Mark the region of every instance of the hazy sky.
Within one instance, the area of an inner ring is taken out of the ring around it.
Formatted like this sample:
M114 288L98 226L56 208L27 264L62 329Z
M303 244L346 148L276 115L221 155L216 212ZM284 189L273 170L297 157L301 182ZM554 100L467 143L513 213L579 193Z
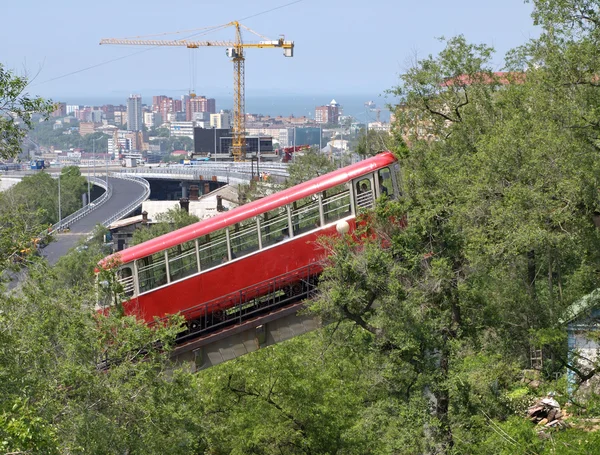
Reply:
M532 6L520 0L420 0L364 0L252 0L104 0L93 2L77 0L30 0L3 2L0 32L0 61L6 68L36 76L29 89L30 93L58 100L86 97L124 99L131 93L180 95L192 88L199 94L216 97L232 96L232 64L226 56L224 48L200 48L196 50L166 47L148 49L140 46L99 46L100 39L143 36L208 27L238 20L264 36L275 39L281 34L295 42L295 57L284 58L280 49L246 50L246 96L285 95L323 95L324 101L350 94L368 94L376 96L396 83L398 74L404 71L415 54L422 57L442 49L436 37L464 34L470 42L493 44L497 51L496 69L500 69L506 51L536 35L530 16ZM234 39L233 28L221 32L195 36L199 39ZM164 39L181 39L199 31L156 37ZM261 40L245 31L244 40L249 42Z

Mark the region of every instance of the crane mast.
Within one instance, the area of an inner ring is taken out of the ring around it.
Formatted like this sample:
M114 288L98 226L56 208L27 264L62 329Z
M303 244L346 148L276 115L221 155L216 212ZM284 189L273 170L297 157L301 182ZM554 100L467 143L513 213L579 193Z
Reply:
M245 126L245 63L244 50L242 46L242 37L239 23L235 20L236 32L236 41L235 54L232 59L234 66L234 120L233 124L232 153L235 161L243 161L246 155L245 151L245 135L246 131Z
M233 63L234 69L234 106L232 136L232 153L235 161L244 161L246 156L245 105L245 61L244 50L250 48L283 48L285 57L293 57L294 41L287 41L282 37L277 40L270 40L244 26L237 21L233 21L223 26L234 26L236 30L235 41L202 41L176 40L152 40L130 39L102 39L99 44L161 46L182 46L190 48L221 46L219 47L227 47L227 55ZM256 43L244 43L242 39L241 27L264 39Z

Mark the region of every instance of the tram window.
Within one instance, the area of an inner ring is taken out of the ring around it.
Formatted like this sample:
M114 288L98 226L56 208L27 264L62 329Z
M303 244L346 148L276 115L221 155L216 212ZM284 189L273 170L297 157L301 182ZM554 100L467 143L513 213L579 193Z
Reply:
M164 251L162 251L146 257L138 261L138 280L140 293L150 290L163 285L167 283L166 267Z
M118 280L122 288L122 293L127 297L132 297L135 291L133 272L131 266L124 266L119 269L118 276Z
M323 208L325 223L330 223L351 215L350 196L349 188L344 184L342 184L327 190L323 193Z
M317 198L307 197L293 203L292 208L292 223L294 236L298 235L320 227L319 202Z
M198 272L198 266L196 256L195 241L190 241L176 246L168 250L170 280L175 281L186 277Z
M355 185L356 191L356 203L357 207L362 208L372 208L374 201L374 195L370 178L363 178L356 181Z
M229 227L229 231L230 245L232 253L232 258L235 257L239 258L258 250L259 246L258 239L258 230L256 220L252 219Z
M227 241L225 229L221 229L210 234L198 238L201 270L206 270L228 261L227 245Z
M260 233L263 248L284 240L284 238L289 236L287 211L285 207L281 207L265 213L260 216Z
M390 198L395 198L393 187L393 183L391 174L390 169L386 167L378 171L378 179L379 197L384 195Z

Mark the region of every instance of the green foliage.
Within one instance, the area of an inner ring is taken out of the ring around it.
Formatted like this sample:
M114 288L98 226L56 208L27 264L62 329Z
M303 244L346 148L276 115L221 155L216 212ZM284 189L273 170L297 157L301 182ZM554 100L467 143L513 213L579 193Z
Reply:
M372 130L365 131L365 129L361 129L358 136L358 142L356 148L356 153L363 158L374 156L383 151L392 149L395 146L396 142L393 137L388 132Z
M36 258L36 240L45 227L40 222L43 214L35 211L35 209L26 205L14 204L9 194L0 193L0 270L17 270L24 266L31 264ZM0 273L0 282L7 277Z
M180 318L150 327L132 317L121 318L115 311L103 316L95 313L96 293L89 283L70 280L62 275L72 270L63 263L53 270L41 264L30 268L28 280L18 295L0 294L0 395L0 444L5 452L30 451L34 453L171 453L191 454L200 449L200 421L197 413L201 408L190 393L191 376L183 371L167 369L169 354L181 324ZM80 251L73 250L69 255L76 257L82 269L89 270L99 255L82 256Z
M27 77L15 75L12 71L6 70L0 63L0 158L7 159L16 157L21 149L21 142L27 133L27 129L32 127L32 118L34 113L39 113L47 117L53 109L52 102L38 97L31 97L25 92L28 82Z
M81 289L87 289L91 292L94 292L95 280L94 272L98 262L112 252L110 248L105 246L103 242L103 235L109 231L105 228L98 226L91 241L86 240L82 241L66 255L61 257L53 267L52 272L58 286L66 288L78 287Z
M204 393L206 436L209 453L252 453L273 454L335 453L353 453L354 437L351 425L355 414L368 391L368 378L363 373L360 354L347 349L326 350L326 341L318 332L300 337L273 348L267 348L225 364L210 369L198 376L199 386L211 393Z
M0 206L0 211L5 210L8 214L17 207L23 207L34 213L38 213L37 223L44 225L55 224L58 220L58 190L59 182L46 172L39 172L29 176L25 176L19 183L0 195L0 200L4 202ZM60 190L61 210L63 218L82 207L81 195L87 192L87 181L81 174L79 168L75 166L62 167L60 178Z
M198 217L190 214L184 210L179 208L172 208L166 212L157 215L156 222L145 228L139 229L134 232L132 239L132 245L138 244L180 228L181 228L199 221Z
M314 150L310 150L302 155L296 156L294 160L288 167L289 176L286 182L285 186L290 187L327 173L330 172L336 168L334 164L328 159L328 157Z

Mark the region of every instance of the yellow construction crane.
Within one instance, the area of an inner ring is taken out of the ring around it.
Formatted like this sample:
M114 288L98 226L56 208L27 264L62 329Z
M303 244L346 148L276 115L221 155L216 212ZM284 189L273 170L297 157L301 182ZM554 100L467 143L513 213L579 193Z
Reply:
M191 41L186 39L178 40L151 40L129 39L102 39L99 44L162 46L183 46L188 48L209 47L226 47L227 56L231 59L234 65L234 103L232 152L235 161L243 161L245 157L245 98L244 49L251 48L282 48L286 57L293 57L294 41L287 41L282 37L277 40L270 40L236 21L215 28L233 26L236 30L235 41ZM241 27L264 39L255 43L244 43L242 40Z

